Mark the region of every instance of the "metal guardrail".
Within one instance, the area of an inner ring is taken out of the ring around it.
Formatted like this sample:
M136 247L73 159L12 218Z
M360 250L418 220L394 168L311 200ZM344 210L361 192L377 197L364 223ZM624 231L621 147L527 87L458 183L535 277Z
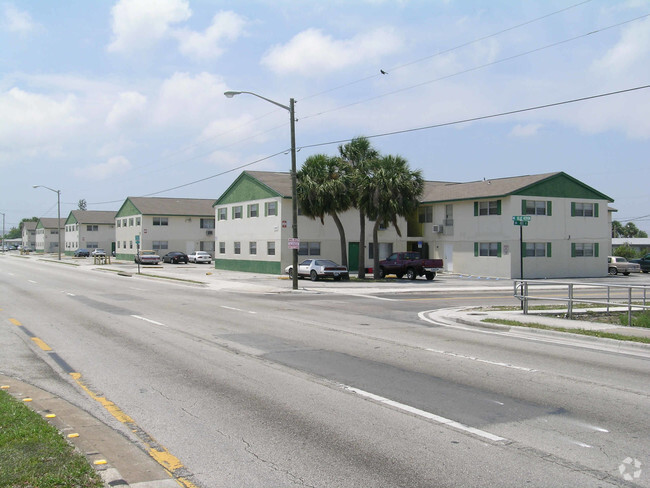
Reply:
M610 307L626 307L628 315L628 324L632 324L632 310L650 310L647 299L650 285L627 285L592 283L581 283L543 280L514 280L514 296L522 302L522 309L524 314L528 314L529 301L536 300L566 302L567 312L567 319L573 319L574 303L602 305L606 307L606 311L610 312ZM560 290L564 296L552 296L539 294L539 290L544 289L548 290L554 288ZM576 290L581 291L584 296L594 291L598 293L602 291L601 295L592 298L576 295Z

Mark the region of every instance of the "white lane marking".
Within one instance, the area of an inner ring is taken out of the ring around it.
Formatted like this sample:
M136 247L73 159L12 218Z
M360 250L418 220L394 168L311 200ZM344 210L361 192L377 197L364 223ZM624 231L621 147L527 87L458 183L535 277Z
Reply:
M32 280L28 280L29 283L37 284L39 282Z
M428 348L425 348L426 351L432 352L445 355L459 358L464 359L468 359L474 361L508 368L522 371L531 372L536 372L537 370L529 368L518 366L513 365L508 363L497 362L464 355L448 351L437 350Z
M221 308L230 309L228 310L238 311L251 314L255 314L258 312L244 310L232 307L222 305Z
M165 324L140 316L136 315L130 315L134 318L148 322L156 325L165 326Z
M435 422L449 426L459 430L473 434L495 442L506 441L507 439L485 431L433 414L429 412L376 395L357 388L346 385L340 385L343 389L392 407L408 412Z
M593 448L593 446L577 441L571 440L570 442L577 445L581 447L588 448Z

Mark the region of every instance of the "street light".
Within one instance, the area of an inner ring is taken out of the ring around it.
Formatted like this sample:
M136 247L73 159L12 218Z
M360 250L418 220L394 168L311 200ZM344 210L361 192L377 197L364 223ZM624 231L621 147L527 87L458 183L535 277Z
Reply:
M295 117L294 106L295 102L294 98L290 98L289 106L277 102L250 91L226 91L224 94L228 99L240 94L247 94L252 95L284 109L289 112L290 120L291 144L291 174L292 196L292 224L294 243L297 242L298 234L298 215L297 194L296 171L296 154L295 131ZM292 274L293 290L298 290L298 249L294 247L293 252L293 270Z
M56 193L57 193L57 213L58 243L58 260L61 260L61 236L60 213L60 190L55 190L46 186L42 185L33 185L33 188L44 188Z
M5 251L5 213L2 213L0 212L1 213L3 218L2 231L2 253L6 252Z

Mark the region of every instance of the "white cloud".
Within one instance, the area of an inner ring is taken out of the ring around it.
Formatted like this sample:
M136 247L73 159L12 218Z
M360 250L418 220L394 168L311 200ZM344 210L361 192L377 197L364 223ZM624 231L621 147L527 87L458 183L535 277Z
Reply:
M346 40L337 40L328 35L324 35L320 29L308 29L294 36L287 44L273 46L262 59L261 63L276 73L298 73L305 76L317 76L343 69L351 65L364 62L376 62L383 56L398 51L403 45L402 39L391 28L382 28L367 33L363 33Z
M94 165L89 166L85 168L78 168L74 170L75 177L91 180L104 180L112 177L121 175L130 170L132 166L129 160L122 155L109 158L108 161Z
M112 9L113 23L112 21L113 40L108 47L108 51L125 51L146 48L150 47L160 40L170 35L172 24L185 21L192 15L187 0L120 0Z
M219 107L225 103L224 93L226 86L222 79L208 73L200 73L195 76L185 73L175 73L172 77L164 81L160 89L153 116L153 122L160 125L202 126L206 121L214 117Z
M224 50L220 45L226 41L231 41L235 40L242 35L246 24L245 18L231 11L223 11L217 13L214 17L210 26L202 33L197 32L184 29L175 31L173 35L177 38L180 44L179 49L185 55L200 59L206 59L215 58L221 55Z
M117 127L123 124L136 119L142 114L146 106L147 98L143 95L137 92L124 92L120 94L118 99L108 114L106 120L106 124L110 127Z
M1 23L3 27L10 32L27 33L35 29L36 25L33 21L30 14L28 12L19 10L12 4L5 4L3 7L3 13Z
M524 125L518 124L512 129L509 135L513 137L530 137L536 135L543 124L537 124L531 123L533 124L528 124Z

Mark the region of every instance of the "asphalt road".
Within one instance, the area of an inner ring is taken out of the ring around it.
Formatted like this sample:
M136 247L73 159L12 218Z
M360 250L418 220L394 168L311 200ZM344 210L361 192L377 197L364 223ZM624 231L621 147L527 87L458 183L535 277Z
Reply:
M224 282L217 288L99 271L40 260L3 256L0 260L0 371L52 392L84 408L139 445L155 443L170 454L166 461L174 475L198 487L339 486L389 487L500 486L650 486L650 387L650 350L633 355L574 339L566 343L552 343L483 329L451 328L422 320L417 312L451 306L513 301L508 287L478 290L467 284L454 290L443 286L434 294L416 290L401 294L392 289L372 292L326 293L323 284L305 283L297 294L287 285L251 291L240 281ZM114 409L92 397L106 398Z

